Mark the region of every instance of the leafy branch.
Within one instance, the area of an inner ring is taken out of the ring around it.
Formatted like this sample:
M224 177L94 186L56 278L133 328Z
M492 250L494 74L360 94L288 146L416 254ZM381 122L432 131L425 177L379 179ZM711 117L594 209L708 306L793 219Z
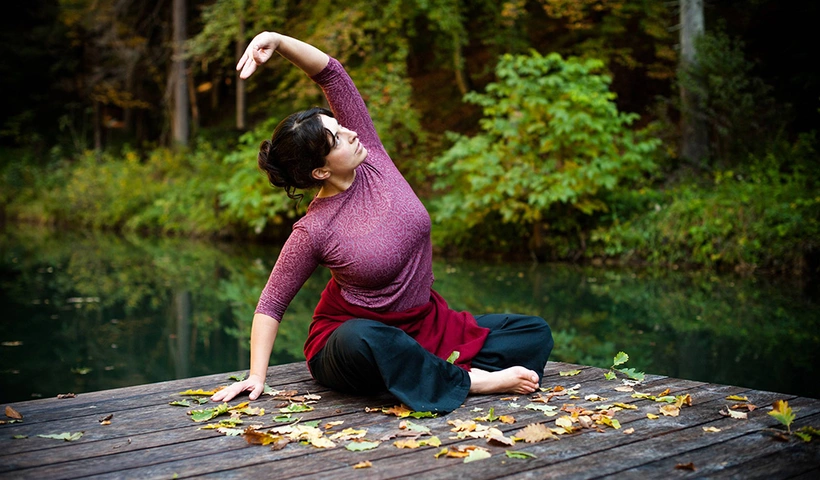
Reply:
M625 375L632 380L643 381L646 373L637 371L633 368L615 368L624 364L629 360L629 356L625 352L621 351L613 358L613 363L608 372L604 373L607 380L612 380L616 378L616 372L619 372Z

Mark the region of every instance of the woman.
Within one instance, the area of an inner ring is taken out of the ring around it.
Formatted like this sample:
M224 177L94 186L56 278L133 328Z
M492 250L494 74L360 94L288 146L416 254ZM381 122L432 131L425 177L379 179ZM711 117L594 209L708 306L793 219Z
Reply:
M542 318L513 315L486 315L475 318L470 313L453 311L432 288L433 278L429 215L382 146L359 92L339 62L312 46L279 33L263 32L254 38L237 65L241 78L247 78L276 52L300 68L322 88L333 111L316 108L290 115L277 126L270 141L262 142L257 163L274 186L284 187L291 198L300 198L295 189L319 187L304 217L294 225L261 295L253 320L251 339L251 365L249 377L214 394L212 401L227 401L246 390L253 401L263 392L269 358L283 314L292 298L319 264L329 268L333 274L316 308L304 349L309 368L317 382L345 393L366 394L387 390L413 410L445 413L460 407L468 393L532 393L536 389L553 345L550 329Z

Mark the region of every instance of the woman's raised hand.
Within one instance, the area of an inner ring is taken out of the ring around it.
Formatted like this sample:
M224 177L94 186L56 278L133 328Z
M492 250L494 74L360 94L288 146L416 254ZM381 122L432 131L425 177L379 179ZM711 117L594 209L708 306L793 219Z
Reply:
M268 61L279 46L281 36L273 32L262 32L254 37L237 63L236 70L240 72L240 78L246 79L256 70L258 66Z
M255 400L264 392L264 379L254 375L250 375L248 378L242 381L233 383L233 384L217 392L211 397L211 401L219 402L220 401L230 401L240 393L246 391L250 391L249 398L251 400Z

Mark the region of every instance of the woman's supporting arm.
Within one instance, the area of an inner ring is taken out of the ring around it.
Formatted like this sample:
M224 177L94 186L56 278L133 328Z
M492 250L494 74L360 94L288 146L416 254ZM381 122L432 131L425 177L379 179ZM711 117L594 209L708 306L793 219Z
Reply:
M307 75L312 76L322 71L327 64L329 59L328 55L311 45L296 39L274 32L263 32L255 36L240 59L236 68L242 79L246 79L261 65L269 60L274 52L278 52L283 57L304 71Z
M263 393L270 356L278 331L279 321L267 315L256 313L253 319L251 334L251 366L248 378L217 392L211 397L211 401L229 401L243 391L250 391L249 398L254 401Z

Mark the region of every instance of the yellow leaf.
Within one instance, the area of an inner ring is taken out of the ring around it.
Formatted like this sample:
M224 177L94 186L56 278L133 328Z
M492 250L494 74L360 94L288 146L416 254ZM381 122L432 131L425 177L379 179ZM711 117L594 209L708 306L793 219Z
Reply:
M326 430L330 429L335 426L341 425L345 422L343 421L332 421L327 423L326 423L324 427Z
M660 407L659 410L664 416L668 416L675 417L679 416L680 408L674 405L668 404Z
M333 448L337 445L329 439L325 437L316 437L310 439L309 442L314 446L318 448Z
M719 428L717 428L713 426L709 427L703 427L703 431L705 432L709 432L714 433L719 432L722 430Z
M335 434L330 437L331 440L350 440L355 439L362 438L366 435L367 431L366 429L361 429L359 430L351 428L347 428Z
M386 414L391 414L396 416L402 418L409 416L413 411L404 405L395 406L388 409L382 409L382 412Z
M499 421L506 424L511 424L515 423L515 420L513 416L506 415L502 415L498 417Z
M420 447L420 444L414 439L408 439L406 440L399 440L393 443L399 449L405 448L410 449L415 449Z
M434 458L438 459L440 457L448 454L448 448L442 448L439 452L434 455Z
M612 405L619 407L623 409L636 410L638 409L638 407L632 404L628 404L617 402Z
M477 428L477 424L473 421L464 421L456 419L457 420L451 420L446 423L455 426L450 430L454 432L467 431L473 431Z
M190 389L183 392L179 392L179 395L193 395L210 396L216 393L217 390L206 390L208 391L201 389L194 390Z
M655 420L659 418L659 416L651 413L647 413L646 415L648 419L653 420Z
M565 429L568 433L572 433L573 429L573 422L572 417L564 415L566 416L559 417L555 422L557 426Z
M628 428L623 431L623 433L628 435L634 433L634 428Z
M373 467L371 461L363 461L353 465L354 470L355 469L360 469Z
M735 395L731 395L726 397L726 400L744 402L748 402L748 398L745 396Z

